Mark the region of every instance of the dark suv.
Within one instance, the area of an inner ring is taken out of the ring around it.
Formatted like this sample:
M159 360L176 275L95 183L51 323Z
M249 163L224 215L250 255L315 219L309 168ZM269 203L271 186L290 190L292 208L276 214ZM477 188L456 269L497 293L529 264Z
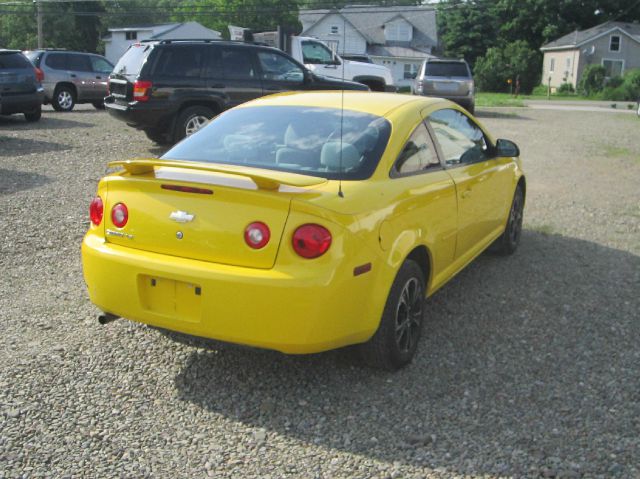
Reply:
M210 119L228 108L267 94L290 90L368 90L367 86L357 83L337 80L315 75L282 51L270 47L249 43L225 41L164 40L137 43L131 46L120 59L109 78L110 95L105 98L106 109L113 116L125 122L130 126L143 130L150 139L160 144L173 143L196 131Z
M34 67L30 62L20 51L0 49L0 114L7 115L18 113L23 113L26 120L31 122L39 120L41 116L41 107L43 99L43 89L38 78Z

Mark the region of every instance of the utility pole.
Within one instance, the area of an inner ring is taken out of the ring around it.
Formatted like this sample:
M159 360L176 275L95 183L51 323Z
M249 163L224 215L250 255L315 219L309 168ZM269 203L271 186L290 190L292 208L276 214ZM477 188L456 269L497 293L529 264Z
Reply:
M37 12L37 45L38 49L43 49L43 15L42 11L41 0L34 0L36 4Z

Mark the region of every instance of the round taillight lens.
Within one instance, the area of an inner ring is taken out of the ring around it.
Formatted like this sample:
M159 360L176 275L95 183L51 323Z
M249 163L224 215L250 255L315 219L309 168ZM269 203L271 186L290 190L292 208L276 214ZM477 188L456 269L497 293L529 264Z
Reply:
M297 254L302 257L310 259L318 257L324 254L330 247L332 240L331 234L325 227L315 224L306 224L297 228L293 235L292 242L293 247Z
M128 220L128 210L126 206L122 203L117 203L119 204L114 205L111 211L111 218L112 222L116 227L121 228L125 226Z
M89 210L90 218L91 222L97 227L101 222L103 217L103 212L104 208L103 203L101 197L97 196L91 201Z
M255 222L250 224L246 227L244 235L245 241L247 245L254 249L259 249L264 247L269 242L270 238L270 231L267 225L261 222Z

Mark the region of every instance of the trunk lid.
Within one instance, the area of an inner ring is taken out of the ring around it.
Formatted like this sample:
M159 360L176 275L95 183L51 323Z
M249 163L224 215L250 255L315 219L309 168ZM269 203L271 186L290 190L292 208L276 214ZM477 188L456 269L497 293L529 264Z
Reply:
M139 161L134 168L131 162L116 162L115 166L125 166L128 173L109 177L107 185L108 191L104 217L106 240L111 243L151 252L223 264L267 269L272 267L275 261L285 223L288 216L292 191L306 189L293 187L264 188L277 184L276 180L258 185L259 180L240 174L194 168L190 164L191 169L171 166L171 162L156 161L152 167L142 168ZM244 234L246 227L253 222L263 222L270 228L270 240L262 249L253 249L246 244ZM111 217L111 210L118 203L124 203L128 210L128 220L124 228L116 228ZM193 191L177 191L171 188L189 189Z

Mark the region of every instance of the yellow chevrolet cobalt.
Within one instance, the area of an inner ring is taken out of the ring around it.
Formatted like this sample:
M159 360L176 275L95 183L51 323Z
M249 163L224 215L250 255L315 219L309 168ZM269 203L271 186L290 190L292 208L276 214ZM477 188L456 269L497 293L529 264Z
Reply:
M102 179L90 207L90 226L82 245L84 275L91 301L104 312L103 321L120 317L183 333L297 354L317 352L356 344L366 362L375 367L392 370L408 364L414 356L423 326L423 302L490 245L506 255L514 252L519 243L526 187L517 146L509 140L495 140L470 114L447 100L371 92L313 92L283 94L259 99L223 113L205 127L161 156L111 162L115 172Z

